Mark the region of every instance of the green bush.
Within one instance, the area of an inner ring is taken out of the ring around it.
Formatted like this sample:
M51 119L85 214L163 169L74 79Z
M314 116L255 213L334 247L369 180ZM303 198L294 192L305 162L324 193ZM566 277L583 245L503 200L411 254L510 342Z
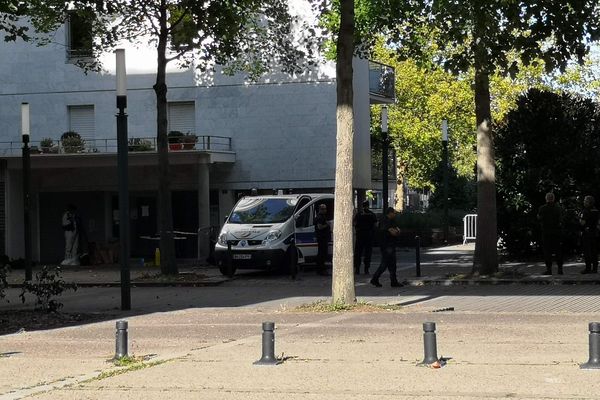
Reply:
M577 251L579 232L576 216L581 208L583 195L592 195L600 202L600 112L597 104L590 100L567 94L559 94L536 90L531 90L517 100L517 108L509 113L497 130L495 144L497 164L497 190L498 232L502 244L510 255L531 255L540 247L541 231L536 217L538 209L544 202L545 193L552 191L565 210L564 227L564 246L567 253Z
M85 142L77 132L69 131L63 133L61 137L61 144L63 148L65 153L78 153L83 151L85 147Z
M22 290L20 297L23 303L26 301L26 294L30 293L36 296L35 309L51 312L55 312L62 308L63 304L53 297L60 296L66 290L72 290L76 291L77 287L75 283L68 283L62 280L60 273L60 267L57 266L53 267L43 266L41 271L36 274L35 281L26 281L23 283Z

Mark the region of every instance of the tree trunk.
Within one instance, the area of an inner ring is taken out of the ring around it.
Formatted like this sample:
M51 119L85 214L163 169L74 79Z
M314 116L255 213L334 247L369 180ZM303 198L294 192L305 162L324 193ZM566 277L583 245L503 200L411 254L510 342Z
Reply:
M485 50L480 48L475 53L475 97L477 132L477 228L473 272L483 275L488 275L498 271L497 248L497 224L495 178L495 166L490 104L489 73L484 66Z
M394 206L395 210L400 212L404 211L405 206L404 197L405 199L404 186L404 177L406 172L406 168L404 164L397 158L396 167L396 175L397 173L396 181L395 202Z
M336 69L337 91L337 142L335 191L333 269L332 284L332 300L334 304L350 304L356 302L354 282L352 226L353 202L353 80L354 22L354 0L340 0L340 6L341 10L340 15L341 21L337 44L337 64Z
M175 250L173 234L172 206L169 173L168 145L167 132L168 128L167 111L167 98L166 69L167 63L166 52L168 36L166 0L161 0L161 11L159 19L160 33L158 41L157 54L158 62L156 82L153 88L156 95L157 117L157 140L158 162L158 206L160 241L160 252L161 274L174 275L178 274L178 270L175 257Z

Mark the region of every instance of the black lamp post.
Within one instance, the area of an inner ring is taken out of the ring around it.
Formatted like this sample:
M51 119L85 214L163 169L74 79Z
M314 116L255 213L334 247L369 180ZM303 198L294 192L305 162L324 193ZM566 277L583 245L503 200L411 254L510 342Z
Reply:
M443 229L443 237L444 243L448 243L448 176L448 122L445 118L442 122L442 129L443 163L443 186L444 206Z
M387 106L382 106L381 113L381 120L382 142L382 186L383 208L384 215L388 207L389 190L388 189L388 167L389 149L388 126L388 110Z
M30 198L31 194L30 185L30 177L31 173L29 139L30 141L30 128L29 105L28 103L21 103L21 129L23 146L22 151L23 187L24 228L25 277L25 281L32 281L31 242L31 231L30 208Z
M118 173L119 211L119 229L120 247L119 258L121 266L121 310L131 310L130 272L129 265L130 246L129 229L129 199L128 176L128 137L127 114L124 112L127 106L126 83L125 49L115 49L116 59L116 81L117 96L116 100L118 111L116 116L117 122L117 139Z

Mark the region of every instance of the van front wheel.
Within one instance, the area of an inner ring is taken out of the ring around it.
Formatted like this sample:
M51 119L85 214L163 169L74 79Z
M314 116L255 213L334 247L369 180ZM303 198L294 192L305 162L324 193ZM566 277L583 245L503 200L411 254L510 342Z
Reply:
M289 274L293 280L296 278L298 273L298 255L296 247L292 243L286 252L282 267L282 271Z
M223 275L228 277L231 278L233 277L236 271L236 267L232 265L232 266L225 265L221 265L220 264L219 269L222 274Z

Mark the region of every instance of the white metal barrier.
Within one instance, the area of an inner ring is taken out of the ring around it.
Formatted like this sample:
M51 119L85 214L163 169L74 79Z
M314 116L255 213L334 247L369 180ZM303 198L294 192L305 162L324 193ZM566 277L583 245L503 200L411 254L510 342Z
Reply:
M467 241L471 239L474 240L476 239L477 229L477 214L468 214L463 217L463 244L466 244Z

